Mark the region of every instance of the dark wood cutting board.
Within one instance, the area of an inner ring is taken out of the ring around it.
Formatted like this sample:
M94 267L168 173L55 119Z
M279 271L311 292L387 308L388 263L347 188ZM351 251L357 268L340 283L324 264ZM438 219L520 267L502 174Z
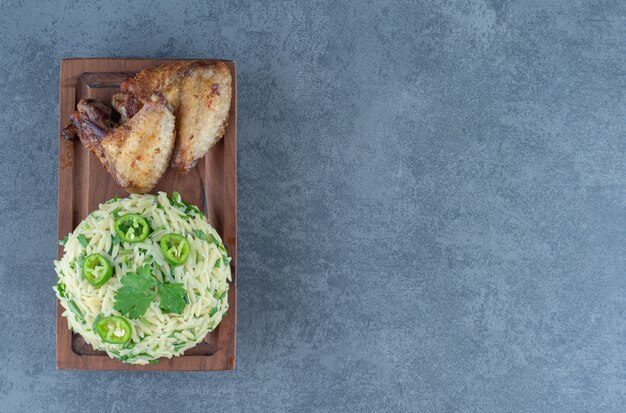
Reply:
M235 364L236 330L237 310L236 305L237 219L236 168L236 70L234 62L226 61L232 75L232 98L228 125L225 135L187 175L177 175L170 169L152 191L179 192L185 201L195 204L202 209L211 224L221 235L232 259L231 265L232 279L228 295L229 305L228 315L215 330L206 336L204 340L181 356L170 359L160 359L156 365L141 366L126 364L108 357L105 353L96 351L79 336L69 330L65 318L61 316L63 309L57 301L56 356L58 369L105 370L232 370ZM64 141L59 135L58 235L60 239L73 230L91 211L98 208L99 204L117 195L123 197L129 196L109 175L95 156L87 151L79 141ZM79 100L88 97L110 102L111 96L118 91L120 83L128 76L150 66L172 62L177 60L140 59L78 58L62 60L60 71L60 130L66 125ZM61 246L58 251L58 259L62 257L63 251Z

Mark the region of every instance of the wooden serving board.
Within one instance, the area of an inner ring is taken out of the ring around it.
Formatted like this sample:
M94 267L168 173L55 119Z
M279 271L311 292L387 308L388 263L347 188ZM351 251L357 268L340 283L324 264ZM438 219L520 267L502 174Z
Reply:
M228 314L214 331L207 335L204 340L181 356L170 359L161 359L154 365L141 366L126 364L110 358L104 352L96 351L79 336L69 331L66 319L61 316L63 309L57 301L56 355L57 369L104 370L234 370L235 360L237 308L236 304L237 222L236 165L236 70L234 61L226 61L232 75L232 98L228 125L225 135L187 175L178 175L169 169L153 191L179 192L185 200L201 208L211 224L221 235L231 257L232 282L228 293L229 307ZM117 195L123 197L129 196L109 175L95 156L87 151L79 141L65 141L59 136L58 235L60 239L73 230L92 211L98 208L99 204ZM83 98L96 98L109 103L113 94L119 91L119 84L128 76L147 67L177 61L154 59L137 59L80 58L62 60L60 70L60 130L65 127L79 100ZM58 250L58 258L62 257L63 251L61 246Z

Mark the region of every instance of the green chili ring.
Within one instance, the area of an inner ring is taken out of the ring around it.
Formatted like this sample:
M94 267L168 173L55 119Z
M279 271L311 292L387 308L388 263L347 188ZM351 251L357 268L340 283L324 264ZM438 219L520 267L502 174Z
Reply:
M184 236L175 233L171 233L163 236L160 241L160 246L167 262L173 266L179 266L184 264L188 258L190 253L190 245Z
M97 320L93 327L104 342L112 344L124 344L131 340L132 333L132 328L129 322L124 317L116 316L109 316Z
M101 254L96 253L88 256L84 259L82 266L82 273L86 280L94 287L99 287L105 284L111 277L113 273L113 269L111 263Z
M148 223L144 218L137 214L127 214L122 216L121 216L115 220L114 229L118 236L124 241L132 243L137 243L145 240L148 236L150 232L150 227Z

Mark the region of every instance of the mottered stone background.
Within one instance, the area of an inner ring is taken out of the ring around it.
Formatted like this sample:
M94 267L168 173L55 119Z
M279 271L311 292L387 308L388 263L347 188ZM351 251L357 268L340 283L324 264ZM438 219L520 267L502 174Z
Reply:
M0 412L356 411L390 412L623 411L626 400L626 58L626 3L619 1L414 1L157 2L143 0L131 2L3 1L0 9ZM239 317L235 372L146 373L57 371L55 367L54 260L56 252L57 153L59 62L62 57L211 57L237 60L238 75Z

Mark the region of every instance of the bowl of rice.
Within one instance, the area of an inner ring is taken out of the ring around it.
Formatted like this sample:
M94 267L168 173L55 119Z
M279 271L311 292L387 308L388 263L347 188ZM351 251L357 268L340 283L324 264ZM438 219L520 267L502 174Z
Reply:
M134 194L122 199L114 198L102 204L61 241L65 251L62 258L54 263L58 281L53 288L64 310L63 314L73 332L81 335L94 349L104 351L111 357L126 363L137 364L156 363L159 358L169 358L180 355L200 342L217 327L228 309L228 291L231 278L230 259L221 238L197 207L183 201L177 192L170 197L160 191L157 195L142 195Z

